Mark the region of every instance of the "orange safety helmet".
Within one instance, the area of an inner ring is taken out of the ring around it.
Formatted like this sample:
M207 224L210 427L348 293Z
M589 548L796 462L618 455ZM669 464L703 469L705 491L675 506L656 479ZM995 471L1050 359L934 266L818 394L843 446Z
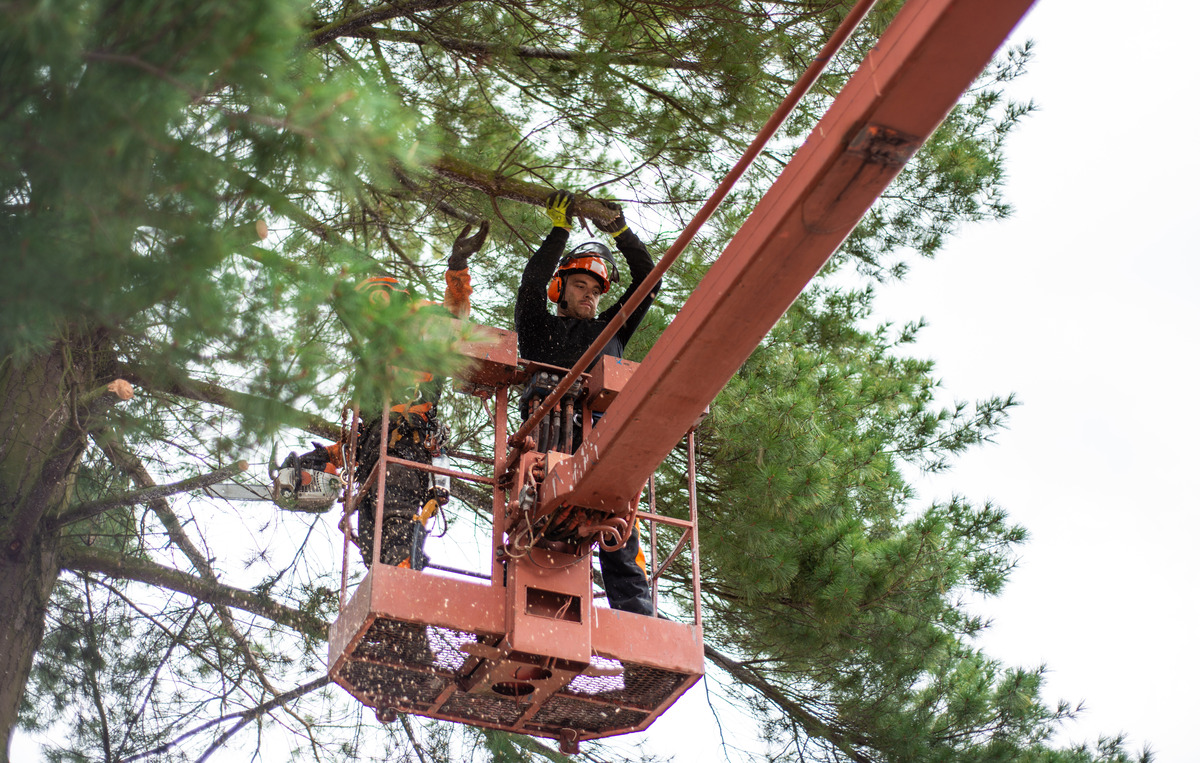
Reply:
M566 277L574 273L583 273L593 276L601 282L602 294L608 292L612 283L619 283L619 273L616 262L607 246L598 242L587 242L578 246L560 260L558 267L549 283L547 292L550 302L558 303L564 293ZM608 265L612 265L612 277L610 281Z
M386 305L390 303L390 299L393 292L404 295L408 295L409 291L401 286L397 278L387 276L379 276L366 279L356 285L355 290L366 295L372 304L381 305Z

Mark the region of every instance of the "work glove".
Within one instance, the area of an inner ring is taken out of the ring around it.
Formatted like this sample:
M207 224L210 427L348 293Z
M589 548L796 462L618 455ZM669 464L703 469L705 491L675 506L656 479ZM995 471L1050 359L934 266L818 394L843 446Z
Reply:
M550 219L554 227L572 230L571 219L574 215L574 195L566 191L554 191L546 201L545 213Z
M611 222L607 222L596 221L596 227L600 230L609 234L614 238L626 230L628 230L628 226L623 215L622 208L618 203L609 201L599 200L600 204L616 213L616 217Z
M448 264L448 270L462 270L467 268L468 259L482 248L488 237L490 225L487 219L481 221L479 231L473 235L469 235L472 225L468 224L457 237L454 242Z

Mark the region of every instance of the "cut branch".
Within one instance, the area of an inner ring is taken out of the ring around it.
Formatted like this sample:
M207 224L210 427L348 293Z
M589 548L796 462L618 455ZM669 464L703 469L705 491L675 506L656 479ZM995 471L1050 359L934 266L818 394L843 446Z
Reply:
M71 402L64 403L45 423L61 427L51 455L42 465L33 487L17 507L10 522L10 535L3 552L11 559L20 559L29 547L36 529L50 510L61 498L61 487L82 453L84 431L94 428L99 417L116 403L130 399L133 395L131 384L123 379L119 379L86 393Z

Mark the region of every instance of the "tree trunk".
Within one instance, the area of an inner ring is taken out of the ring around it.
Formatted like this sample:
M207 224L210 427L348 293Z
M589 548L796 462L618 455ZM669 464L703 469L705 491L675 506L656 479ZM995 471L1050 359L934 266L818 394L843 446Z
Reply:
M38 537L25 554L15 559L0 555L0 763L8 763L8 753L19 709L34 658L44 633L46 606L59 573L57 553L52 546L47 548Z
M104 396L81 393L94 385L93 345L77 342L56 346L44 355L17 366L11 359L0 364L0 577L0 763L8 761L8 750L34 657L43 637L47 604L59 573L57 533L46 529L45 518L58 514L73 493L74 476L85 442L80 422L87 419L90 404Z

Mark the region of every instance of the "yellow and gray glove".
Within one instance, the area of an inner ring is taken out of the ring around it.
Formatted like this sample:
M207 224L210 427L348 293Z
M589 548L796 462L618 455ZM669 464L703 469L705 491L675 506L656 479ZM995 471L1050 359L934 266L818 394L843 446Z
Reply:
M615 202L601 200L599 203L616 213L615 218L609 222L604 222L596 221L596 227L603 232L607 233L615 239L618 235L628 229L628 226L623 215L621 206Z
M545 212L552 222L553 227L572 230L571 219L574 215L574 195L566 191L555 191L549 197L546 202Z

